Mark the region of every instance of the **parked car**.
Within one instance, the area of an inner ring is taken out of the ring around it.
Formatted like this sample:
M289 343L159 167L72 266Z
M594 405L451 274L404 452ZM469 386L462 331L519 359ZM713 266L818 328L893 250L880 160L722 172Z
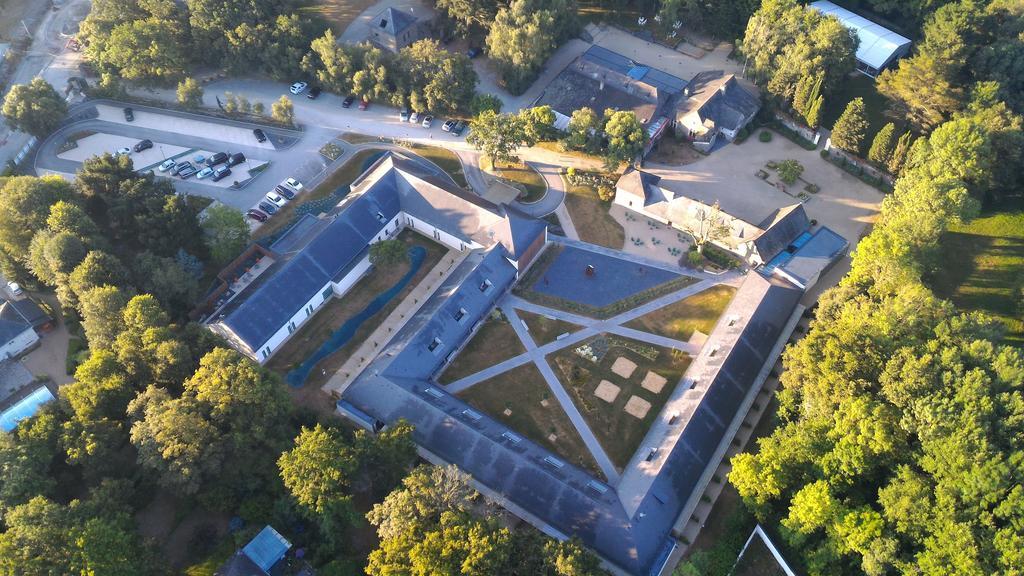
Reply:
M401 123L402 122L407 122L409 118L410 112L409 108L404 108L400 111L399 115Z
M217 182L231 174L231 169L227 166L222 166L214 170L212 178L212 181Z
M243 153L239 152L240 153L235 153L230 156L226 162L228 167L237 165L242 163L246 161L246 159Z
M409 122L414 124L418 123L419 117L419 113L415 111L413 111L410 116L409 118Z
M134 121L134 118L133 109L129 107L125 107L123 110L124 116L126 121L130 122Z
M119 156L122 155L130 155L131 153L131 149L127 147L121 147L116 150L115 155Z
M23 295L23 289L18 283L13 281L8 281L7 286L8 290L12 296L17 297Z
M285 198L291 200L295 198L296 194L294 191L285 186L281 185L275 186L275 191Z
M307 98L312 100L317 98L321 94L322 90L319 86L313 86L307 94Z
M218 152L206 159L206 163L208 167L212 167L222 163L226 162L229 158L228 154L224 152Z
M367 110L370 104L370 100L363 99L358 106L359 110L363 111Z
M268 215L260 210L256 209L251 209L246 212L246 216L258 222L266 222L268 218Z
M292 84L290 88L290 92L295 95L299 95L308 87L308 83L299 81L301 82L296 82Z
M349 95L344 99L342 103L342 107L347 109L351 107L355 100L355 96L351 95Z
M422 125L425 128L431 128L433 120L433 116L431 115L427 115L423 118Z
M183 161L174 166L171 170L171 174L176 176L179 175L181 171L188 167L192 167L191 163L187 161Z
M267 136L262 129L257 128L253 130L253 133L258 142L262 143L267 140Z
M299 192L303 191L303 185L299 181L294 178L288 178L285 182L286 185L290 187Z
M483 49L476 47L470 47L467 52L468 58L473 59L480 55Z
M452 133L457 136L461 136L467 124L461 120L456 122L456 123L451 130L451 134Z
M208 166L199 171L196 175L197 179L204 179L208 177L213 175L214 169Z
M452 119L448 119L450 120L445 121L443 125L442 126L442 130L445 132L450 132L452 129L456 124L456 120Z
M173 168L176 164L175 159L168 159L159 165L158 170L161 172L165 172Z
M274 215L278 211L278 207L272 203L266 200L264 200L258 203L258 208L264 212L269 215Z
M265 198L269 201L275 205L279 207L283 207L288 202L285 198L273 191L266 193Z
M148 139L144 139L139 142L133 147L134 151L138 153L153 147L153 142Z
M198 171L195 166L190 165L182 169L177 175L184 180L189 178L197 173Z

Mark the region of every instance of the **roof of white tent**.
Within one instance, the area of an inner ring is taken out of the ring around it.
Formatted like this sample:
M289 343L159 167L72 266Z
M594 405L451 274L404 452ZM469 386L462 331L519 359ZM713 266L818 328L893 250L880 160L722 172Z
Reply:
M886 65L894 54L902 47L910 44L911 40L884 27L837 5L827 0L818 0L810 3L809 7L813 8L824 14L834 16L847 27L856 31L860 40L856 55L857 59L876 69L880 69Z

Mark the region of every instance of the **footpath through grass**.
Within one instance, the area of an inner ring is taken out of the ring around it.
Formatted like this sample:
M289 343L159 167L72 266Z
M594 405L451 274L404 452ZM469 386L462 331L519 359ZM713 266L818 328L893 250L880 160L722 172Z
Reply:
M579 325L556 318L552 318L542 315L522 310L517 310L517 314L523 320L536 344L540 346L554 341L562 334L575 332L580 329Z
M949 299L959 308L966 311L981 311L1002 321L1008 328L1005 343L1024 348L1024 201L1018 201L997 212L985 214L965 225L952 227L940 241L942 267L928 279L937 296Z

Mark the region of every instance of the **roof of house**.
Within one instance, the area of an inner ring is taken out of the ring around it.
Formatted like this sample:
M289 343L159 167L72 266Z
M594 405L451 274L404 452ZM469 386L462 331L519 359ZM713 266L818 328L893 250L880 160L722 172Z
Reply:
M18 307L12 301L0 300L0 345L6 344L26 331L32 329L33 325L24 317Z
M725 436L724 432L738 412L741 400L766 362L802 292L785 281L749 274L725 314L743 314L745 322L717 327L708 340L721 346L714 358L700 357L693 361L709 384L704 400L688 420L674 424L675 436L664 436L666 456L654 472L636 471L633 496L625 501L621 482L618 490L569 463L487 415L478 412L434 383L432 377L437 368L425 346L437 336L445 347L435 358L442 358L462 343L446 341L453 330L457 341L491 308L491 297L476 296L481 271L496 266L482 275L488 277L505 267L492 251L464 262L342 395L345 409L355 408L372 419L387 423L403 418L414 424L414 440L426 450L449 463L456 464L502 498L563 534L577 536L607 559L631 574L648 574L665 560L672 547L671 528ZM470 320L461 325L454 322L451 312L464 307ZM494 282L494 299L503 285ZM673 398L686 392L679 386Z
M387 153L374 163L352 187L351 193L327 219L301 219L292 229L301 228L305 235L289 231L270 247L283 261L245 289L212 320L224 324L254 352L279 330L320 290L329 282L343 277L365 257L370 243L400 211L429 223L469 244L474 243L484 246L499 244L515 259L547 228L544 223L514 210L495 205L462 190L440 187L445 183L422 172L421 167L410 159L395 153Z
M856 59L876 69L880 69L886 66L894 56L907 46L911 45L911 40L880 25L826 0L817 0L807 5L825 15L835 16L845 27L855 30L860 42L856 51Z
M677 106L677 115L682 116L696 112L705 126L735 130L740 128L745 120L759 109L760 103L758 95L745 85L739 82L733 74L726 74L720 70L701 72L694 76L687 86L686 95Z
M644 206L648 206L652 204L665 201L664 195L657 185L661 178L646 171L629 169L616 183L616 189L638 198L644 201Z
M25 297L20 299L7 301L7 304L14 308L22 317L23 319L35 328L45 325L53 320L48 313L44 311L40 305L31 298Z
M371 26L383 31L392 36L397 36L403 31L417 22L417 17L405 11L392 7L388 7L377 15L372 22Z
M41 385L30 393L3 410L0 414L0 431L9 432L13 430L21 420L32 416L38 411L39 407L49 401L54 400L54 396L46 386ZM20 363L15 362L10 366L16 366L27 372Z
M778 268L788 278L805 288L849 248L849 241L827 227L822 227L817 231L784 262Z
M783 250L802 233L810 229L810 222L802 204L798 203L776 210L757 226L764 232L752 240L762 260L766 262Z

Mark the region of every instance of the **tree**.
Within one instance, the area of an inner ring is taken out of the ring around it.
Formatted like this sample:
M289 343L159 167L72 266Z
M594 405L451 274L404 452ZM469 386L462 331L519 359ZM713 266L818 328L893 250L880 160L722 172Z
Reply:
M534 146L540 141L549 139L554 129L555 115L549 105L521 109L518 114L520 118L524 134L524 144L527 146Z
M375 493L382 498L401 483L417 456L416 445L413 438L413 426L403 419L396 422L374 436L372 436L361 430L356 432L355 444L361 465L368 473L372 481Z
M615 111L610 109L605 111L605 119L604 131L608 139L608 143L605 155L605 162L608 167L618 166L621 162L631 162L641 154L647 142L647 132L633 111Z
M178 259L165 256L158 256L147 251L136 256L132 262L133 284L141 293L150 294L156 298L164 309L178 311L188 310L194 305L199 294L198 279L186 269Z
M70 288L69 275L82 262L88 251L81 239L69 232L55 233L49 230L42 230L33 237L29 250L28 268L41 282L62 288L62 294L58 294L63 304L74 304L73 293Z
M561 541L549 540L544 547L544 554L550 571L557 576L596 576L606 574L601 568L600 559L584 547L578 539L574 538L569 540Z
M310 46L310 52L303 58L302 68L306 71L315 75L318 81L325 89L338 94L344 94L350 91L352 87L352 77L355 71L356 63L352 50L343 44L339 44L332 31L328 29L322 36L313 40Z
M807 106L806 115L805 113L804 118L810 128L818 128L820 125L820 119L825 97L819 96Z
M203 103L203 87L193 78L187 77L178 83L177 90L177 99L180 104L189 108L200 108Z
M350 444L346 442L338 430L317 424L313 429L303 427L296 439L294 448L282 454L278 460L282 480L294 500L316 518L342 513L347 515L351 499L349 491L352 476L359 466L358 456Z
M21 421L16 428L9 433L0 432L0 513L6 515L11 508L24 504L36 496L48 496L56 485L55 475L51 473L51 467L59 453L57 442L60 424L52 411L42 410L34 416Z
M409 260L409 252L402 241L395 239L390 239L377 242L370 245L369 256L370 262L374 265L380 267L387 267L407 263Z
M173 327L169 325L169 317L155 297L149 294L132 297L122 311L123 330L117 337L111 349L123 371L138 386L148 383L176 385L185 379L194 368L192 353Z
M492 111L496 113L500 112L503 105L502 101L497 95L486 93L476 93L470 101L469 111L473 116L477 116L486 111Z
M895 143L894 137L895 125L890 122L885 125L875 136L868 152L868 160L882 167L886 166L892 156Z
M731 229L726 222L717 201L710 207L701 206L697 209L692 220L683 224L683 228L692 238L697 252L702 254L705 246L709 243L726 238L731 233Z
M249 226L241 212L234 208L223 204L217 204L206 209L202 226L209 249L215 265L222 267L240 254L248 244L250 233Z
M67 181L56 175L40 177L22 176L9 178L0 189L0 248L12 262L23 263L28 255L31 241L36 232L46 227L51 206L59 201L72 199L73 190ZM9 269L4 269L4 274L11 278L16 277L16 272Z
M67 111L66 102L52 86L40 77L36 77L28 84L18 84L13 86L8 93L0 111L11 128L25 132L41 138L54 131L62 121Z
M868 125L865 116L863 99L859 97L850 101L834 125L830 137L832 145L840 149L860 156Z
M98 350L110 347L122 328L120 320L121 313L128 300L127 295L115 286L105 285L87 291L79 295L79 307L82 317L82 325L91 350Z
M118 258L108 253L97 250L92 250L85 257L71 273L68 279L68 285L72 292L80 297L91 290L100 286L125 287L128 283L128 272Z
M889 172L895 176L899 175L902 169L910 151L912 142L912 133L908 131L898 138L886 166Z
M475 95L475 87L478 80L477 75L468 57L460 52L454 53L441 47L435 39L422 40L402 49L399 60L402 64L410 92L410 97L420 100L419 105L412 108L422 112L428 110L438 113L454 113L469 109Z
M823 103L823 98L821 92L823 77L819 75L816 77L807 76L802 78L797 84L795 93L793 99L793 106L797 113L801 115L809 127L816 128Z
M25 504L15 507L5 515L4 520L7 529L0 536L0 573L13 575L18 574L36 575L69 574L68 537L66 527L67 513L65 508L41 496L37 496Z
M565 138L563 142L568 149L577 150L593 151L597 148L601 130L600 120L595 111L587 107L576 110L572 113Z
M467 37L475 31L488 29L493 21L498 11L498 3L492 0L439 0L436 5L438 9L442 11L453 21L460 36Z
M796 160L790 159L780 162L777 167L777 170L779 177L785 184L790 185L794 184L799 179L805 168Z
M294 110L293 105L290 99L282 95L277 101L272 104L271 117L276 121L290 126L294 124Z
M537 71L556 46L556 39L553 33L556 17L552 10L536 9L529 0L514 0L509 6L498 11L486 40L489 57L498 67L502 83L512 94L517 95L525 91L533 81Z
M180 24L174 21L155 18L136 20L115 26L111 31L105 50L98 56L100 65L114 68L123 79L144 84L151 84L161 86L169 86L184 75L184 66L187 60L183 49L184 43L180 35Z
M521 120L517 115L505 114L499 114L492 111L486 111L474 119L471 123L471 131L466 140L496 165L500 163L510 164L518 161L518 157L515 152L525 139L524 129Z

